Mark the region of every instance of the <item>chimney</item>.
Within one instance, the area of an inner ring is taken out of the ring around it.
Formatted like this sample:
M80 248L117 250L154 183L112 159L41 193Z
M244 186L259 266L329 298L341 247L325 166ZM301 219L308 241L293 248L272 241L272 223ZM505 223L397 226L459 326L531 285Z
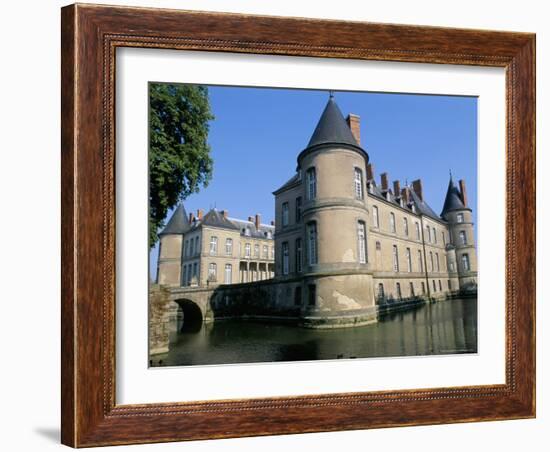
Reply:
M248 219L249 222L254 222L254 217L253 216L249 216Z
M369 163L367 166L367 180L374 180L374 174L375 170L373 164Z
M221 213L224 219L227 219L228 217L228 211L224 209L224 210L221 211Z
M203 213L204 213L203 209L198 209L197 212L197 218L199 221L203 219Z
M400 183L399 180L396 180L393 182L394 194L396 197L400 196L401 191L400 187Z
M193 223L195 219L194 215L191 211L189 214L189 223Z
M260 214L256 214L255 217L255 226L258 231L260 227L260 221L261 217Z
M351 113L347 116L346 121L352 133L352 134L356 141L359 145L361 144L360 137L360 116Z
M420 199L422 202L423 200L423 194L422 183L421 179L416 179L418 180L413 181L413 189L416 194Z
M402 198L404 203L407 204L411 203L410 202L409 197L409 193L407 187L406 187L401 190L401 198Z
M468 206L467 201L467 196L465 182L462 178L460 181L459 179L459 185L461 197L464 205L466 207Z
M388 174L385 172L381 174L381 186L383 191L387 191L389 187L388 182Z

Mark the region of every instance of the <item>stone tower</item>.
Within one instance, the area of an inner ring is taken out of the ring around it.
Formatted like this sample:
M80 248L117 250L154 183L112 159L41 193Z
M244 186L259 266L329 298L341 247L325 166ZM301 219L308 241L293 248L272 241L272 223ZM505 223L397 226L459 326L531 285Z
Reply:
M465 182L460 180L460 190L455 184L451 175L441 217L447 221L449 225L449 238L450 242L447 248L447 257L449 266L449 270L455 269L458 282L457 289L466 290L477 288L477 257L475 245L473 221L472 216L472 210L468 207Z
M302 218L305 249L304 284L308 299L308 311L305 317L312 323L328 323L337 315L344 324L347 315L354 318L354 322L363 323L373 320L374 302L372 273L368 261L367 238L369 221L365 185L368 154L360 145L357 124L359 117L350 115L347 123L331 95L307 147L297 156L298 170L302 183L303 209Z
M162 285L179 286L181 283L181 269L183 238L183 234L189 230L190 226L186 211L181 203L177 207L172 216L163 230L159 235L160 241L159 255L157 273L157 282Z

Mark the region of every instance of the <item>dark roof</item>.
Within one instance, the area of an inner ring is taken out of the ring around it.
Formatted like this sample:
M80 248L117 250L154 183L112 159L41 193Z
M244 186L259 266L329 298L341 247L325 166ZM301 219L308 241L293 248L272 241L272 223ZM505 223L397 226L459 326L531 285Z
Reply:
M190 227L187 214L183 204L179 204L176 209L173 213L170 219L162 231L159 235L178 234L182 234L188 231Z
M204 215L203 219L199 221L196 225L197 226L200 224L207 226L217 227L221 228L230 229L238 229L238 227L234 225L231 221L224 217L223 214L215 209L211 209L209 212Z
M460 210L467 209L464 204L460 193L453 180L451 175L449 182L447 193L445 198L444 205L442 210L441 215L442 216L451 211L456 210Z
M291 187L299 182L299 174L297 173L293 176L286 182L280 187L277 190L273 191L273 194L276 194L281 191Z
M307 148L328 144L342 144L361 149L354 137L350 129L332 95L328 101L310 140L308 144Z
M250 237L257 238L268 238L269 231L271 234L269 238L273 238L275 227L272 225L261 224L257 230L254 222L242 220L231 218L230 220L240 231L242 235L247 235L246 230L248 229Z
M400 195L397 196L393 194L391 190L384 191L373 181L371 181L371 191L368 193L385 201L410 211L412 212L410 205L400 206ZM445 220L438 216L426 202L421 200L413 190L409 188L409 192L412 202L415 206L415 213L424 215L441 222L445 222Z

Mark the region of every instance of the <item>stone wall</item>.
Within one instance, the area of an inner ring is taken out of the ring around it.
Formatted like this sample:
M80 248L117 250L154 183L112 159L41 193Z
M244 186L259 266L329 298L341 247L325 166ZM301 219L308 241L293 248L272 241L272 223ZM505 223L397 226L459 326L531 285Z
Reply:
M157 284L150 284L149 293L149 356L168 352L169 336L169 314L171 302L170 295L170 291L165 286L161 286Z

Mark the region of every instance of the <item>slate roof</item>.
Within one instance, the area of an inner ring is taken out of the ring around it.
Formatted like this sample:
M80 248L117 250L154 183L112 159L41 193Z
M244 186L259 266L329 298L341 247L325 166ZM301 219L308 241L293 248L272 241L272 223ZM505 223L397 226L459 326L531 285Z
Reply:
M459 190L455 184L451 175L449 182L447 193L445 198L444 205L442 210L441 215L442 216L451 211L456 210L461 210L468 209L464 204Z
M282 191L296 184L299 180L299 174L297 173L293 176L286 182L280 187L276 190L271 193L274 194L274 195L281 191Z
M269 238L273 238L275 227L271 225L261 224L257 230L254 222L230 218L230 221L240 229L241 235L246 235L247 228L250 233L249 237L256 238L268 238L268 233L272 233Z
M271 232L271 239L273 236L275 227L271 225L261 224L257 230L254 222L232 218L225 218L221 212L216 209L212 209L205 214L201 220L196 220L190 228L191 229L196 229L203 225L208 226L226 229L239 231L241 235L246 235L247 228L250 233L249 236L255 238L267 238L269 232Z
M184 204L179 204L166 225L159 235L178 234L182 234L188 231L191 227L189 223L187 213L183 205Z
M194 227L197 227L201 225L216 227L220 228L231 229L235 230L239 228L231 221L224 217L223 214L215 209L212 209L204 215L203 219L196 222Z
M350 129L333 97L331 95L328 101L310 140L308 144L307 148L328 144L342 144L362 149L355 139Z

